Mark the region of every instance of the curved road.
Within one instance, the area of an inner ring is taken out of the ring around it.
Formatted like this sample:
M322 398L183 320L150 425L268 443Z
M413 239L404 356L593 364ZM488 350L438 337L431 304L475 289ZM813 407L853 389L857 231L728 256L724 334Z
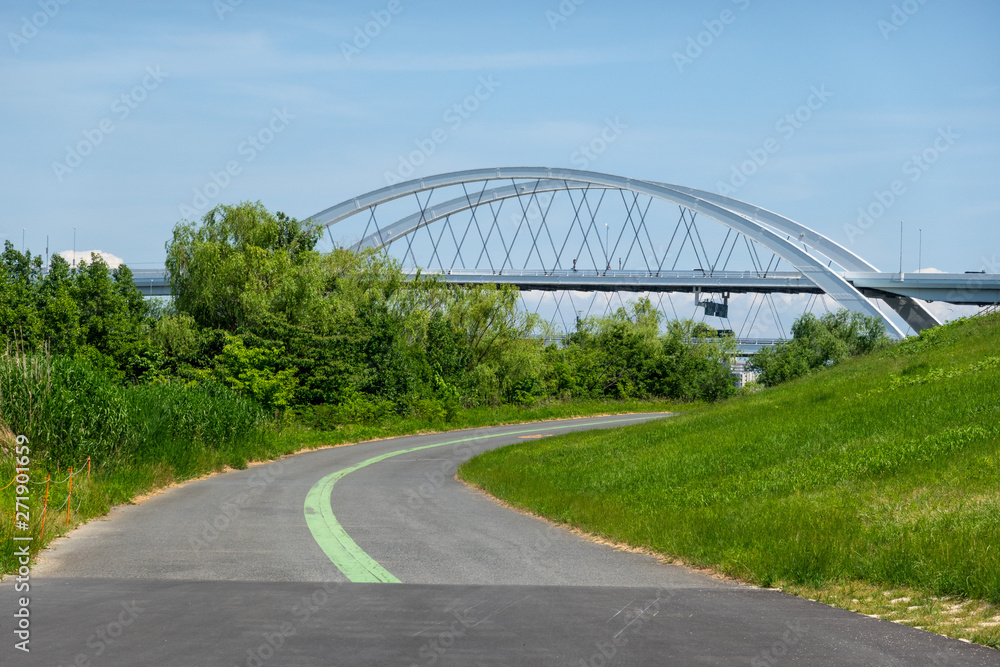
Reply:
M1000 653L766 590L732 584L642 555L618 551L501 507L453 479L457 464L479 452L521 440L592 428L613 428L665 415L640 415L572 420L408 437L310 452L173 488L138 505L118 508L54 544L31 573L31 654L15 651L9 624L16 600L12 579L0 583L2 665L521 665L1000 665Z

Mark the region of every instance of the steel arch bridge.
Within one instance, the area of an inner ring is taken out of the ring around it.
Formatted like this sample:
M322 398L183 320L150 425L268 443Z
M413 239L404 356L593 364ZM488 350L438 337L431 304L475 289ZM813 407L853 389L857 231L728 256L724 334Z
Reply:
M481 169L447 173L389 185L323 210L308 219L327 228L332 242L334 225L352 248L388 248L412 271L435 272L448 282L463 284L508 283L525 290L576 292L649 292L663 294L692 291L706 314L727 319L730 294L753 295L744 325L756 306L758 315L773 294L806 294L812 303L825 296L850 311L882 319L890 336L903 337L901 326L879 307L880 300L915 332L940 323L911 293L925 298L928 292L892 286L905 281L903 274L884 274L853 252L798 222L745 202L692 188L575 169L517 167ZM701 300L701 295L720 295L721 303Z

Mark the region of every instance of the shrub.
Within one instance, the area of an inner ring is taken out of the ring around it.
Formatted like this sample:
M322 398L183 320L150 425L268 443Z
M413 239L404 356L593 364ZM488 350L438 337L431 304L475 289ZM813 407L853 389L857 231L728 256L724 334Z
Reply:
M761 350L750 358L746 368L759 374L759 381L766 386L773 386L808 373L813 370L833 365L848 358L868 353L887 346L891 341L886 334L884 324L880 319L841 310L835 313L829 313L820 318L808 313L797 319L792 328L793 337L791 341Z
M122 386L107 375L77 360L64 357L7 353L0 356L0 425L10 431L28 436L32 442L33 460L38 464L57 469L80 464L89 457L94 464L129 464L141 461L161 461L183 471L202 455L228 452L243 444L258 442L264 438L265 415L259 404L216 382L188 385L177 382L162 382L139 386Z

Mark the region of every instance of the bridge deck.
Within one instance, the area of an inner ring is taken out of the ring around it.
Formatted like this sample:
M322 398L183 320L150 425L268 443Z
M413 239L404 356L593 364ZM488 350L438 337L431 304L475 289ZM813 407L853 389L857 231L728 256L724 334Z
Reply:
M420 275L432 275L445 282L459 285L512 284L523 290L553 291L557 290L643 292L719 292L742 293L760 292L771 293L817 294L823 291L799 272L774 272L761 276L751 272L722 272L708 273L701 271L633 271L627 270L585 271L561 270L553 271L508 269L494 273L460 270L434 271L422 271ZM417 272L408 270L407 276L413 278Z
M656 271L613 270L599 271L556 270L552 271L507 269L494 273L462 269L432 270L419 271L422 276L432 275L448 283L457 285L512 284L522 290L552 291L556 290L642 292L668 292L821 294L822 290L800 272L772 272L761 274L754 272ZM868 297L896 295L955 304L986 306L1000 302L1000 274L989 274L845 272L843 277ZM133 271L135 283L143 294L149 296L169 296L170 290L163 269L139 269ZM417 275L416 269L404 272L411 279Z

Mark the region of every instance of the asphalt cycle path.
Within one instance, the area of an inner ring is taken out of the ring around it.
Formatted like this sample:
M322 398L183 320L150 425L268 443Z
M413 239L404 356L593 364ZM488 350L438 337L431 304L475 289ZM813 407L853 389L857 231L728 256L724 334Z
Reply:
M621 551L503 507L453 478L458 465L477 453L507 444L579 430L621 427L667 415L634 415L567 420L407 437L313 451L182 485L135 505L120 507L53 544L30 574L31 653L16 651L11 618L21 596L12 578L0 583L0 665L484 665L1000 665L999 652L767 590L728 582L642 554Z

